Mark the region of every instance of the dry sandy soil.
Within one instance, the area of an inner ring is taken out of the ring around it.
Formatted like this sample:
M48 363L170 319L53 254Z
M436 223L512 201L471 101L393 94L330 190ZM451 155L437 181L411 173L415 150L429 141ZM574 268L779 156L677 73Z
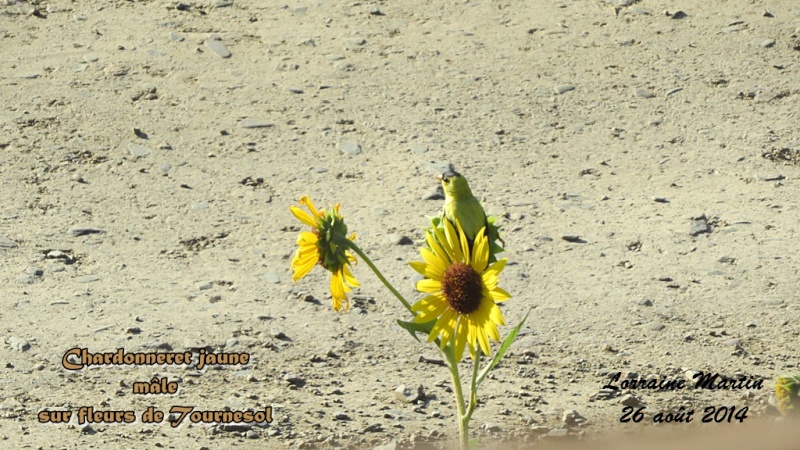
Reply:
M679 2L636 0L338 2L334 1L41 1L0 3L0 252L2 290L0 364L0 441L4 448L350 448L451 447L457 436L448 375L437 349L419 344L393 322L408 315L362 262L354 271L363 286L350 296L354 307L346 314L332 312L327 273L318 269L294 286L289 267L300 225L287 209L306 193L321 207L338 202L358 242L408 299L418 299L408 261L417 259L427 218L441 211L434 174L447 162L466 175L488 211L503 217L508 263L500 284L515 297L503 305L507 332L532 308L524 331L482 390L483 401L472 419L474 434L485 444L509 441L528 447L652 429L655 413L696 410L693 423L669 426L701 436L722 436L758 420L776 421L770 399L776 375L800 370L797 349L800 308L797 299L800 156L800 6L795 0ZM94 367L72 372L62 367L62 356L73 347L94 352L221 352L250 354L247 365ZM686 379L695 370L763 381L763 389L602 391L615 371L628 378ZM272 410L272 421L239 425L142 423L141 416L150 406L167 413L175 405L205 410ZM134 412L135 424L41 424L40 412L81 410ZM726 406L749 410L744 423L700 423L704 409ZM133 384L155 378L177 383L172 395L134 395ZM406 403L394 395L398 386L422 386L422 398ZM641 423L619 423L626 405L645 406Z

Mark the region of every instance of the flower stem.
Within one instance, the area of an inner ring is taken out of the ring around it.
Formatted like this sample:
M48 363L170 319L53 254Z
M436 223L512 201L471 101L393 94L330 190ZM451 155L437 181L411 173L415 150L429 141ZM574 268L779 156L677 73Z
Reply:
M459 431L459 446L460 450L469 450L469 419L466 413L466 409L463 394L461 381L458 369L458 362L453 354L452 347L442 350L448 362L448 367L450 370L457 406L457 411Z
M479 365L481 353L481 349L478 345L476 352L472 374L470 389L470 398L469 405L466 412L464 420L466 424L467 429L473 413L477 406L477 378L479 370Z
M383 283L400 301L412 314L416 314L412 311L411 306L408 302L389 282L364 252L354 243L348 240L348 246L371 268L376 275Z

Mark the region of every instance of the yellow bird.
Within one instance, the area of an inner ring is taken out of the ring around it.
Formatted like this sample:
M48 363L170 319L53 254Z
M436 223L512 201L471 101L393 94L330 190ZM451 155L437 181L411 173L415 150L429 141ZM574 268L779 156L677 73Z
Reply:
M473 194L465 177L453 170L449 170L437 176L441 183L445 194L444 215L455 227L455 218L459 222L471 246L478 232L484 227L488 225L485 212L479 201Z

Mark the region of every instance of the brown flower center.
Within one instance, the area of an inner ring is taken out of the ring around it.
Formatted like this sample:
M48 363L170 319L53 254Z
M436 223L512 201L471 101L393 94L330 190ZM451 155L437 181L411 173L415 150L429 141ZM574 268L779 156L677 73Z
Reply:
M469 314L477 310L480 304L482 297L482 283L481 276L470 266L462 262L456 262L446 269L442 277L442 290L448 303L451 308L461 314Z

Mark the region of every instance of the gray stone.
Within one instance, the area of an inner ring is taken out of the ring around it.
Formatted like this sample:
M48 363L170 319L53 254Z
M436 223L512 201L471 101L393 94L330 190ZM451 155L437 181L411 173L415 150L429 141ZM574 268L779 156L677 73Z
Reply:
M663 330L666 326L662 323L658 322L652 322L644 326L646 327L646 328L653 331L659 331Z
M217 37L212 37L205 40L205 45L214 52L214 53L223 58L231 58L232 54L225 45L221 38Z
M100 280L100 277L96 275L87 275L89 276L85 276L77 278L76 277L76 282L81 283L87 283L94 282Z
M268 272L264 274L264 278L266 282L273 284L278 284L280 283L280 279L279 275L275 272Z
M445 198L443 189L440 183L429 192L422 196L422 200L442 200Z
M423 165L426 169L435 174L438 175L442 174L448 171L455 171L455 166L451 163L446 161L430 160L424 163Z
M28 275L40 277L43 276L44 273L42 269L35 267L28 267L27 269L26 267L26 272Z
M428 146L419 144L411 144L411 149L413 152L422 154L428 152L429 149Z
M620 403L625 406L637 407L642 406L642 404L640 400L633 395L631 394L627 394L620 399Z
M545 437L550 438L563 438L568 436L568 430L566 429L561 428L559 429L553 429L548 432L545 436Z
M422 385L409 386L405 385L400 385L395 389L394 394L394 398L399 401L409 403L413 403L420 399L424 397L424 391Z
M37 282L37 281L36 277L29 275L25 275L17 278L17 281L24 284L33 284Z
M649 90L641 88L636 88L634 91L635 95L639 97L646 98L650 98L657 97L655 93Z
M0 235L0 248L6 248L10 249L13 248L18 248L19 245L15 242L9 239L5 236L4 235Z
M566 428L570 428L583 425L587 422L586 418L581 415L581 414L574 410L566 410L563 414L562 419L562 423Z
M138 144L132 143L128 143L128 149L131 155L135 158L142 158L147 156L151 153L150 149L144 146Z
M65 270L66 268L63 264L55 263L51 264L48 264L46 267L49 272L54 273L61 272Z
M271 127L272 125L262 120L253 118L245 118L238 123L238 127L248 129L257 128L262 128Z
M388 234L386 239L390 244L395 245L409 245L413 244L413 240L406 236L394 233Z
M169 39L174 42L181 42L185 40L185 38L177 33L171 32L169 34Z
M484 430L488 431L492 433L499 433L503 431L502 427L495 423L488 422L483 424L482 424L480 428Z
M692 236L696 236L700 234L710 232L710 228L704 215L698 217L692 218L690 223L689 230L689 234Z
M25 339L17 337L12 336L8 341L10 348L16 351L24 352L30 349L31 347L30 343Z
M287 382L288 384L293 385L301 385L305 383L305 379L296 374L288 373L284 375L283 380Z
M776 41L772 39L761 38L757 38L751 41L752 45L764 48L768 48L773 47L776 43Z
M566 93L575 89L575 87L571 85L560 85L556 87L555 86L554 92L559 95Z
M345 41L348 45L357 46L362 46L366 44L367 43L366 39L360 38L349 38Z
M739 346L741 342L740 339L732 338L733 339L729 339L724 342L724 345L728 346L732 346L734 347Z
M338 148L341 153L349 155L357 155L361 153L362 149L358 143L345 141L338 144Z
M87 227L75 227L71 229L70 228L69 233L74 237L78 237L93 234L103 234L107 232L102 229Z
M204 281L206 282L201 282L196 285L197 290L208 290L212 288L214 283L212 282L214 281Z

